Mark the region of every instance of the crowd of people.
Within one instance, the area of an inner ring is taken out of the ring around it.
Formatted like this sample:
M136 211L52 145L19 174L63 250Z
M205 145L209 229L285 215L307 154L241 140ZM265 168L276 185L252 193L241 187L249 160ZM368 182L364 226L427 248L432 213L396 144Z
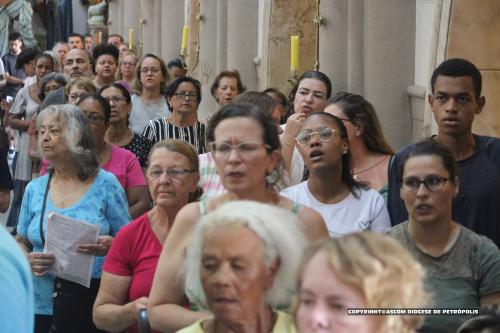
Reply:
M7 324L7 332L180 332L184 333L255 332L365 332L369 333L444 332L500 332L500 277L500 139L473 134L472 122L485 106L480 71L468 59L447 59L433 71L428 99L437 125L437 134L396 151L388 143L374 106L361 95L335 90L330 77L320 71L307 71L298 78L288 95L271 86L263 91L248 91L238 70L225 70L216 75L209 91L218 105L205 120L198 116L203 91L200 81L189 75L181 58L167 62L151 52L140 57L128 49L121 36L112 34L104 44L94 45L76 33L46 52L22 47L21 35L15 32L9 36L9 54L2 58L6 74L2 94L2 130L0 134L0 211L10 211L7 227L11 227L16 241L0 227L0 321ZM54 264L65 266L46 247L48 217L52 212L99 227L97 242L78 242L63 250L92 258L91 280L87 287L54 272ZM432 309L454 309L453 315L432 315ZM10 168L6 157L10 145L16 151Z

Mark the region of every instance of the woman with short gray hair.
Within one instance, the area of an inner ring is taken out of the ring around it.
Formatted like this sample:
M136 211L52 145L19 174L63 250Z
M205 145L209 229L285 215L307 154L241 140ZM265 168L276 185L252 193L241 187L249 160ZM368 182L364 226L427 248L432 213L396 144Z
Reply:
M26 253L34 276L35 308L35 332L48 332L52 325L51 332L70 332L77 326L86 332L95 332L96 329L92 322L92 307L99 285L103 261L111 244L112 237L130 220L126 196L115 176L99 168L95 144L87 117L79 108L71 105L56 105L45 108L37 117L38 141L40 150L51 166L47 174L32 181L28 185L22 202L16 239ZM74 244L76 251L95 256L94 261L90 289L58 277L54 282L54 275L48 274L55 259L53 254L43 252L45 240L47 212L53 212L98 226L100 230L100 236L97 243ZM54 290L56 295L53 300Z
M195 230L192 242L188 249L185 291L191 302L212 312L213 318L201 320L179 332L185 333L194 332L204 332L211 333L220 330L232 330L236 327L244 332L250 327L262 332L294 332L293 322L290 316L275 309L287 307L294 292L299 263L306 242L299 228L297 219L290 211L270 205L251 201L234 201L225 204L203 217Z

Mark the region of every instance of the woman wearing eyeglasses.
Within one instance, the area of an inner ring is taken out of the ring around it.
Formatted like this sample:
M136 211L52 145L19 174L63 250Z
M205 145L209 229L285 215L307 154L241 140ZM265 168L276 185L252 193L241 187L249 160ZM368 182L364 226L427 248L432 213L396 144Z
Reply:
M154 120L164 118L171 113L167 104L164 94L167 88L168 77L168 71L165 62L159 57L151 53L145 55L137 66L135 76L135 90L136 94L132 96L132 108L129 120L131 129L135 133L142 135L146 126L150 120Z
M346 129L341 120L327 113L320 112L310 114L303 122L296 137L298 149L310 173L310 179L284 190L282 194L290 199L312 208L319 212L327 224L330 237L339 237L350 233L368 230L383 232L390 227L390 219L382 196L374 190L368 188L366 184L356 181L351 174L350 155Z
M164 118L156 120L151 120L144 130L143 136L154 142L158 142L165 139L181 139L195 146L199 154L206 153L205 134L205 125L198 121L197 109L201 101L201 83L196 79L189 77L180 77L171 83L168 87L166 93L168 103L172 113Z
M388 233L400 242L426 270L426 281L427 289L433 292L434 308L476 308L500 303L500 252L492 241L452 221L452 199L459 194L459 182L454 154L445 146L433 139L427 139L414 145L406 158L401 162L397 178L401 187L401 196L408 211L409 220L392 228ZM469 318L465 315L428 316L421 328L422 332L455 332L462 322Z
M146 212L150 207L150 202L146 180L136 156L129 151L121 148L113 144L106 142L105 135L109 124L111 113L111 108L106 99L99 95L95 94L83 96L78 105L88 117L95 142L101 168L114 174L124 189L126 193L129 205L129 212L132 218L136 218Z
M111 110L109 122L109 126L106 132L106 141L117 145L134 153L139 161L141 167L146 168L149 154L153 143L148 139L132 131L128 126L128 121L132 106L130 93L122 83L115 82L102 88L99 93L102 96L110 103Z
M138 218L122 229L113 242L104 264L100 287L94 307L93 318L98 328L112 332L124 331L131 332L137 332L137 317L139 309L147 307L151 287L154 275L163 244L173 224L175 217L180 209L190 202L197 201L202 191L197 187L199 165L197 152L192 146L181 140L164 140L154 145L151 152L147 177L150 193L154 203L153 209Z
M126 51L120 59L118 66L118 69L116 75L116 79L120 81L125 83L130 91L133 91L135 84L135 73L139 59L136 54L130 51Z
M289 102L288 103L291 107L286 116L286 124L282 125L283 131L281 138L283 146L282 150L282 154L285 166L289 173L291 184L297 184L307 177L304 167L304 162L297 148L295 137L299 128L309 114L324 111L326 101L330 98L332 91L332 85L330 80L327 75L319 71L307 71L301 75L297 82L288 95Z
M176 331L208 316L207 312L194 312L185 308L185 297L183 291L183 278L179 271L185 261L185 252L200 217L216 209L224 203L233 200L250 200L274 205L292 212L298 217L300 228L309 241L328 237L325 225L320 215L311 209L298 204L282 196L277 192L276 185L280 179L280 142L275 125L271 117L254 105L243 103L234 103L226 106L213 116L210 121L207 136L218 173L227 192L221 195L195 203L189 204L180 211L163 249L150 296L148 310L152 326L161 331Z
M92 80L86 77L82 76L78 76L70 80L65 87L65 94L67 103L73 105L77 105L82 97L88 94L95 94L97 90Z

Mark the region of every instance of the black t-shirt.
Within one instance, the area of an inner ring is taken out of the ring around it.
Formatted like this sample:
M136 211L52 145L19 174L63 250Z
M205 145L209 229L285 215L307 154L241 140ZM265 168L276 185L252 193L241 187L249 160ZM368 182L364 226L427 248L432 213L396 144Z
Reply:
M13 188L13 183L7 160L7 154L8 152L3 149L0 148L0 190L6 190L4 189L12 190Z
M15 68L18 55L16 56L9 53L2 57L3 62L5 71L9 73L9 75L24 80L25 78L25 72L21 69L18 70ZM11 96L15 98L19 90L24 85L8 83L7 82L3 90L3 96Z
M500 139L491 137L474 135L476 143L476 152L468 158L457 162L458 166L458 174L460 181L459 195L453 199L452 210L452 216L453 220L478 233L486 236L493 240L498 247L500 247ZM397 180L397 172L404 157L409 153L411 146L407 146L397 153L390 168L389 180L388 207L392 225L396 225L407 220L408 216L404 203L400 197L400 189Z

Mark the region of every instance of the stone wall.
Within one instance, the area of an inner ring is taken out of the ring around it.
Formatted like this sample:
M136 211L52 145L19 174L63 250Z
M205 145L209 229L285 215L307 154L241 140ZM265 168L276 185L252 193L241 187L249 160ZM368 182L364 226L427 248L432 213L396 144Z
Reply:
M184 21L193 26L193 8L199 1L202 19L199 23L200 51L197 65L190 73L202 81L204 95L199 111L202 119L216 110L216 104L209 92L209 88L216 74L221 70L238 68L249 90L262 89L269 86L277 87L287 95L291 86L287 81L290 77L290 36L297 33L300 37L300 71L312 70L314 66L316 39L315 28L313 20L316 13L317 1L263 0L144 0L132 1L114 0L110 2L110 32L120 32L126 37L129 26L137 30L141 1L145 4L144 11L145 22L143 32L144 49L159 53L166 61L178 55ZM320 28L319 70L324 72L334 81L334 92L346 90L363 95L374 104L391 144L397 148L412 141L412 119L407 87L414 84L415 58L415 1L385 0L323 0L320 6L320 13L324 20ZM195 42L194 35L190 34L190 43ZM192 57L194 48L190 45L190 53ZM188 64L193 65L192 59L188 58Z

